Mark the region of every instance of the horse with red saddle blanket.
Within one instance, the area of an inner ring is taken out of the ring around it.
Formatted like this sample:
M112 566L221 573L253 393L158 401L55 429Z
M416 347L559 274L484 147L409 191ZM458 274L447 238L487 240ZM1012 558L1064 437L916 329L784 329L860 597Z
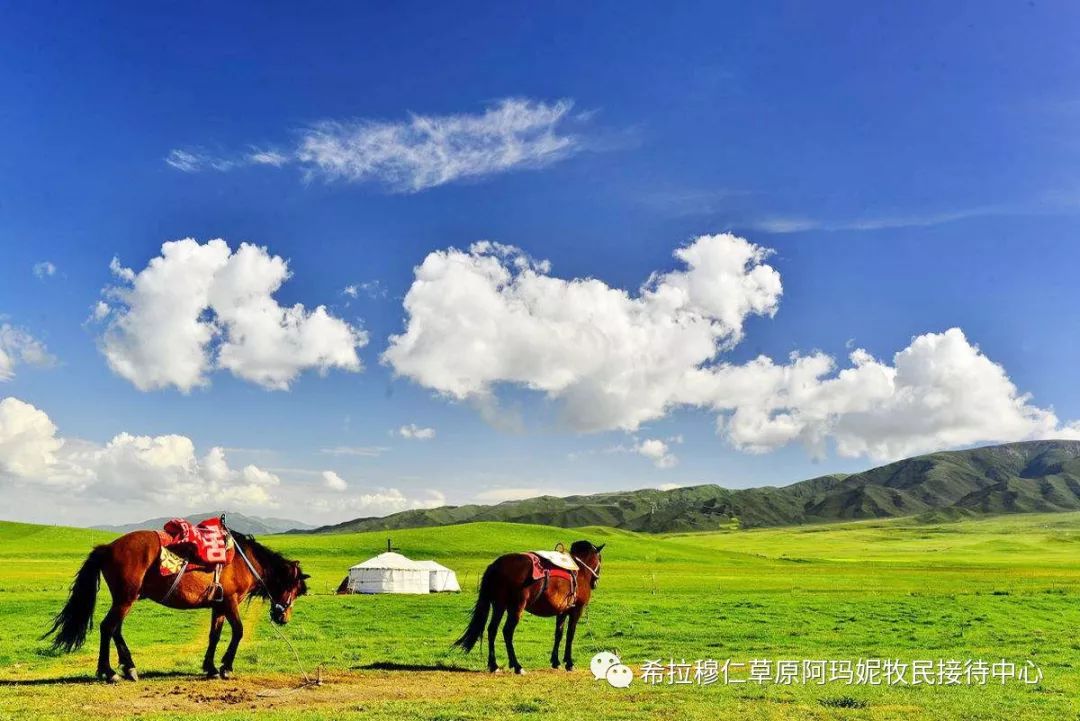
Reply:
M555 617L555 633L551 659L552 668L559 668L559 650L565 623L567 627L563 664L568 671L573 669L572 647L577 624L600 578L602 545L596 546L582 539L572 544L569 554L558 552L513 553L502 556L489 565L481 580L478 598L466 631L454 644L469 653L483 635L486 623L488 638L488 668L492 673L498 670L495 654L495 637L504 614L507 616L503 632L510 667L519 675L524 672L516 656L513 644L514 631L525 611L543 617Z
M100 574L112 594L112 605L99 626L101 635L97 675L110 683L120 679L110 664L110 642L115 642L124 679L138 680L135 664L121 631L124 619L136 601L147 598L174 609L210 608L212 614L209 641L202 668L208 677L229 678L243 631L238 605L251 594L271 601L270 619L281 626L288 622L294 600L306 592L306 578L299 565L257 542L253 537L227 529L221 519L209 519L195 526L181 518L166 523L165 531L134 531L93 549L75 577L69 599L44 637L54 634L53 648L69 652L82 646L91 627ZM225 620L230 624L232 636L219 668L214 663L216 649Z

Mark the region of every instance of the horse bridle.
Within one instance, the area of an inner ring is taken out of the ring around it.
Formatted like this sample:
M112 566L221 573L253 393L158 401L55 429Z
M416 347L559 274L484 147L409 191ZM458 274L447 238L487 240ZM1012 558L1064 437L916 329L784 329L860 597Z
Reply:
M602 562L598 555L597 565L595 569L592 568L582 560L576 556L571 556L575 562L576 562L593 576L593 588L597 585L600 578L600 570Z
M235 548L242 559L259 584L263 587L271 598L271 606L269 613L272 621L276 610L283 615L293 604L295 597L284 604L278 602L273 599L273 594L269 586L255 568L244 552L240 543L236 542L234 538Z

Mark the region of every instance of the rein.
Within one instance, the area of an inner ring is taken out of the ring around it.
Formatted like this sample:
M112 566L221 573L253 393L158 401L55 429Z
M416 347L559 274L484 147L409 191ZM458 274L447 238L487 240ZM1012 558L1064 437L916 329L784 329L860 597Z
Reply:
M244 552L240 543L236 543L235 545L237 552L245 563L245 564L256 580L269 595L270 590L267 584L255 568Z
M236 550L245 564L256 580L263 588L267 593L270 598L271 604L270 614L272 616L275 611L279 611L283 613L292 605L291 602L287 605L283 605L277 602L273 599L273 595L268 585L245 554L240 543L235 543Z
M270 627L287 644L293 655L304 682L298 687L294 691L311 686L322 686L322 666L317 667L317 677L313 680L305 670L297 650L285 633L272 622ZM292 602L285 606L274 601L270 588L243 551L241 544L234 540L236 549L241 558L258 583L266 590L272 604L270 612L271 620L273 622L273 614L275 610L280 609L282 613L291 606Z
M575 561L592 575L597 582L600 577L599 568L600 570L600 565L599 561L595 570L586 564L586 563L576 556L572 556L573 560Z

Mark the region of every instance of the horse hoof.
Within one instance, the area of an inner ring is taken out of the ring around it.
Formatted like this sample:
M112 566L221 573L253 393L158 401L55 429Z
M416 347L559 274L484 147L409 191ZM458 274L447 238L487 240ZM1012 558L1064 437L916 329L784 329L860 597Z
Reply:
M572 664L568 664L564 667L567 672L571 672L574 670L574 666Z
M551 664L551 668L555 669L559 669L561 664L557 661L552 661Z
M501 673L501 669L497 668L498 667L492 668L489 667L489 672L493 674Z
M525 675L525 672L526 673L524 669L520 667L514 668L516 676L517 675Z
M110 671L106 672L101 672L97 675L104 681L109 684L115 684L120 680L120 676L114 671Z
M123 678L127 680L135 682L139 680L138 674L134 666L129 668L123 668Z
M221 668L219 672L220 679L228 679L232 677L232 669Z
M206 679L216 679L220 677L220 672L216 669L205 669L204 671Z

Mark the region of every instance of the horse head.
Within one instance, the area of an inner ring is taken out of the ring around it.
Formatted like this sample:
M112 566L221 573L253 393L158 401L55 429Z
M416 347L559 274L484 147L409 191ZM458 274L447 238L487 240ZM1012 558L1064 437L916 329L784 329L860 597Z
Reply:
M590 575L590 587L595 589L600 578L602 561L601 553L606 544L596 546L588 540L578 540L571 545L570 554L579 564L586 568Z
M290 620L293 604L298 597L307 593L306 581L310 576L302 572L299 562L288 559L256 541L254 537L233 532L234 537L250 550L261 570L261 574L253 567L249 566L256 578L254 593L271 602L270 617L275 624L284 625ZM243 548L239 548L243 562L250 563L243 553Z
M284 568L276 569L273 575L274 580L269 582L271 586L269 590L271 603L270 617L273 622L279 625L285 625L291 619L292 607L296 598L307 593L306 581L310 576L302 572L298 561L289 561Z

